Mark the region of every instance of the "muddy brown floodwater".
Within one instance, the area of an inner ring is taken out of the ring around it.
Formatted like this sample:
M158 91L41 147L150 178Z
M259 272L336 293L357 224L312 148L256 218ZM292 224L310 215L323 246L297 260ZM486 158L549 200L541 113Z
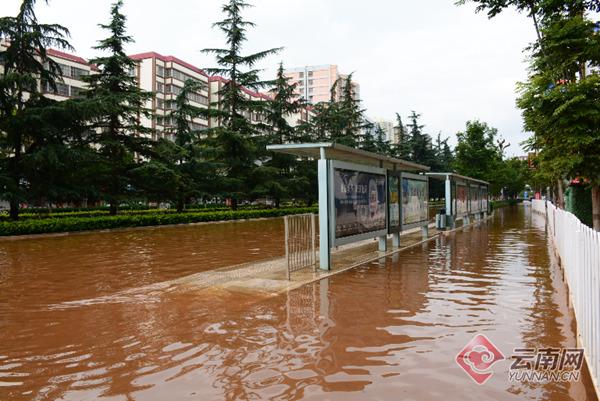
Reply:
M453 362L456 355L476 333L485 333L508 358L514 347L573 347L575 343L574 323L559 270L548 246L542 220L523 207L500 210L490 222L283 294L270 297L212 289L161 292L154 289L123 302L110 295L221 266L281 255L282 220L272 220L78 235L55 238L0 241L0 401L9 400L379 400L596 400L587 371L578 382L535 384L508 381L509 359L493 365L494 377L479 387ZM95 298L103 301L71 303Z

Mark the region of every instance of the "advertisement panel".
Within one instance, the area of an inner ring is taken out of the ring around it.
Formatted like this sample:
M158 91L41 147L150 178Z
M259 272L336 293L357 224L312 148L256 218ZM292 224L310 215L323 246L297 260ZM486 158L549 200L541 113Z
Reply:
M387 229L386 218L386 175L345 169L335 168L333 172L335 220L335 238L342 238Z
M413 224L428 220L428 181L403 177L402 180L402 225L404 226Z
M457 216L463 215L468 213L467 194L467 188L465 184L457 184L456 187L455 208Z
M469 209L472 213L479 212L481 209L480 198L480 187L477 185L470 185L469 188Z
M389 210L388 214L389 222L389 233L400 231L400 201L399 184L400 180L399 176L389 175L388 178L388 198Z

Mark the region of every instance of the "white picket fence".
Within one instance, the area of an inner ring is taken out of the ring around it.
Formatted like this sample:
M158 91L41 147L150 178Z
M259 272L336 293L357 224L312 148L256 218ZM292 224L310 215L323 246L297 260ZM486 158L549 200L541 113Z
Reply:
M587 362L597 392L599 392L600 376L600 233L581 223L579 219L572 214L556 207L550 201L532 200L532 210L546 216L548 231L560 260L561 264L569 290L570 299L575 313L579 343L584 348Z

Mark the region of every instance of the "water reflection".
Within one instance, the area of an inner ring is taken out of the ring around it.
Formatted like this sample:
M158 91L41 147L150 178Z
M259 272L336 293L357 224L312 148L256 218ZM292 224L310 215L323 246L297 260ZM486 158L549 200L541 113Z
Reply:
M266 400L327 399L336 400L449 398L469 400L492 399L595 400L588 376L582 383L536 385L512 384L507 381L508 360L494 365L495 376L483 386L476 386L454 362L455 355L477 333L485 333L508 356L514 347L574 345L573 318L567 307L563 283L548 248L544 232L523 209L504 210L493 221L387 258L275 297L261 297L215 289L192 292L156 292L154 302L87 305L68 309L43 309L43 304L58 298L73 298L69 293L42 298L28 313L3 312L0 322L0 399L46 400L63 399L160 400L168 399L237 400ZM3 311L24 305L12 286L13 301L3 299ZM23 267L6 264L11 278ZM58 284L57 291L68 291Z

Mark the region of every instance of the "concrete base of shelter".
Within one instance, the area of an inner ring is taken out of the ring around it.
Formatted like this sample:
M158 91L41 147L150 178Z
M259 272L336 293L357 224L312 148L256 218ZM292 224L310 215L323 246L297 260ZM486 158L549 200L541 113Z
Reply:
M332 251L332 270L322 270L309 267L292 273L289 281L287 278L286 261L284 257L257 262L226 267L206 272L199 273L176 280L170 284L178 284L179 289L217 288L233 292L256 293L262 295L273 295L294 289L304 285L398 253L410 248L434 240L441 235L449 235L457 229L440 231L434 228L434 224L430 224L428 230L429 238L423 239L421 227L402 234L400 238L400 247L393 248L393 240L391 236L387 239L387 251L379 251L379 243L378 238L342 246Z

